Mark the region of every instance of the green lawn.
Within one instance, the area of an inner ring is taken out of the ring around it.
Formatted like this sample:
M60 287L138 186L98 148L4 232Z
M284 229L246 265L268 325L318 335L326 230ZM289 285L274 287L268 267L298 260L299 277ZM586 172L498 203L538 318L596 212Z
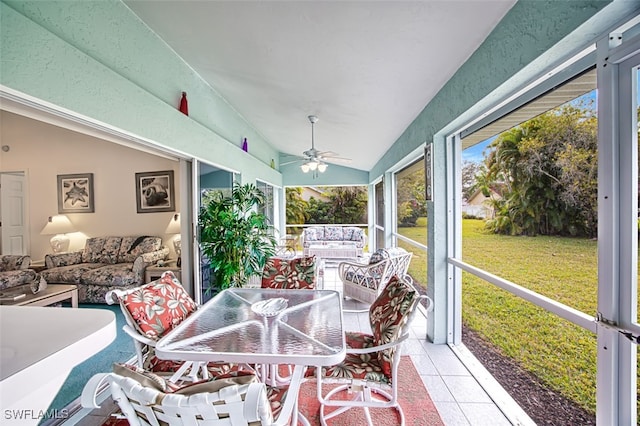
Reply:
M575 401L591 412L595 412L596 342L595 335L471 275L463 273L463 321L471 328L479 332L506 355L515 359L525 369L532 372L549 386ZM597 244L595 240L552 237L523 237L501 236L483 232L484 222L476 220L463 220L463 261L556 300L595 317L597 302ZM402 242L402 245L415 253L409 272L419 283L426 284L426 254ZM426 240L426 227L422 225L412 228L401 228L398 233L421 242Z

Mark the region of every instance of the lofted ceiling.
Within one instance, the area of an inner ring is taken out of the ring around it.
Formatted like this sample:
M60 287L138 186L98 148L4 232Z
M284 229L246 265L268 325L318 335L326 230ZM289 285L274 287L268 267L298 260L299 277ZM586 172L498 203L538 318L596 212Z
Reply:
M311 129L307 115L317 115L319 120L315 127L315 147L322 151L332 151L353 160L347 166L363 170L371 169L448 80L478 47L513 5L516 0L404 1L240 1L124 0L128 7L178 54L271 144L282 153L300 155L311 146Z

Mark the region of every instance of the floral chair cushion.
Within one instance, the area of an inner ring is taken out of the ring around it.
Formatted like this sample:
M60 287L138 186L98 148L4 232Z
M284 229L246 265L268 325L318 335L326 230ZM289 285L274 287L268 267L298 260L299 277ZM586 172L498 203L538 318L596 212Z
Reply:
M390 384L392 379L390 373L386 374L375 353L359 354L347 353L345 359L339 364L325 368L323 368L323 375L329 377L356 379L368 380L388 384ZM348 348L357 349L367 348L375 346L373 336L369 334L354 332L345 332L345 339ZM309 377L316 373L314 369L310 369L305 373Z
M419 296L412 286L394 275L387 285L370 307L369 312L369 316L373 337L373 342L374 346L382 345L397 340L401 334L406 324ZM378 352L378 360L385 375L390 376L395 348L391 348Z
M388 253L387 249L381 248L372 253L369 259L369 265L374 264L390 258L389 251Z
M123 302L139 332L152 339L157 340L196 310L196 304L184 289L174 274L170 271L166 271L158 280L147 284L126 295Z
M258 380L254 370L235 370L224 373L216 374L212 373L211 378L188 384L177 384L168 380L162 375L134 365L118 363L113 363L113 372L118 375L128 377L135 380L143 386L158 390L165 393L174 393L188 395L205 392L215 392L224 387L236 384L246 384L259 381Z
M263 269L262 282L262 288L295 289L315 289L315 255L308 257L300 257L288 259L273 257L268 260Z
M179 370L183 366L183 361L169 360L164 360L157 357L154 348L150 348L144 361L143 369L152 373L171 375ZM211 377L233 377L248 374L254 374L255 370L244 364L217 362L208 362L206 368ZM190 373L189 369L183 374L187 377Z

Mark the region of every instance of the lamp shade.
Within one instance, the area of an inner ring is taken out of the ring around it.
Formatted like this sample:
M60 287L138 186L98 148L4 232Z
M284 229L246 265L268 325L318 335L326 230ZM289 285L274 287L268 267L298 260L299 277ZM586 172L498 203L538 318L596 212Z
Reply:
M179 214L174 214L171 219L165 231L166 234L177 234L181 233L180 216Z
M54 216L50 216L47 223L40 233L42 235L52 235L69 233L76 232L75 228L66 215L56 215Z

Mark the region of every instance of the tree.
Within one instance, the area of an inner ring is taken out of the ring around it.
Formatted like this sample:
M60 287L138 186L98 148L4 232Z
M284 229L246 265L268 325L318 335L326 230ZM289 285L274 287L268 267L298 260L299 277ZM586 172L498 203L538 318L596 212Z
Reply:
M476 178L483 163L479 163L470 161L464 161L462 165L462 196L463 200L468 201L469 199L477 189L475 187L476 182Z
M309 204L302 197L303 187L295 187L293 188L286 188L286 224L304 224L308 217L307 211Z
M424 163L421 163L412 169L399 173L397 179L397 202L398 206L397 213L397 218L399 226L415 226L418 217L426 216L426 197L425 186Z
M492 201L496 212L495 219L488 221L488 227L495 232L517 235L564 235L595 236L597 231L597 122L589 107L566 105L545 113L501 134L491 145L493 149L485 161L486 171L478 175L481 185L502 185L502 199Z
M326 202L312 197L309 199L308 208L308 218L307 223L314 224L328 224L332 223L341 224L367 223L367 193L365 187L355 186L349 187L331 187L325 188L323 195L329 199Z

